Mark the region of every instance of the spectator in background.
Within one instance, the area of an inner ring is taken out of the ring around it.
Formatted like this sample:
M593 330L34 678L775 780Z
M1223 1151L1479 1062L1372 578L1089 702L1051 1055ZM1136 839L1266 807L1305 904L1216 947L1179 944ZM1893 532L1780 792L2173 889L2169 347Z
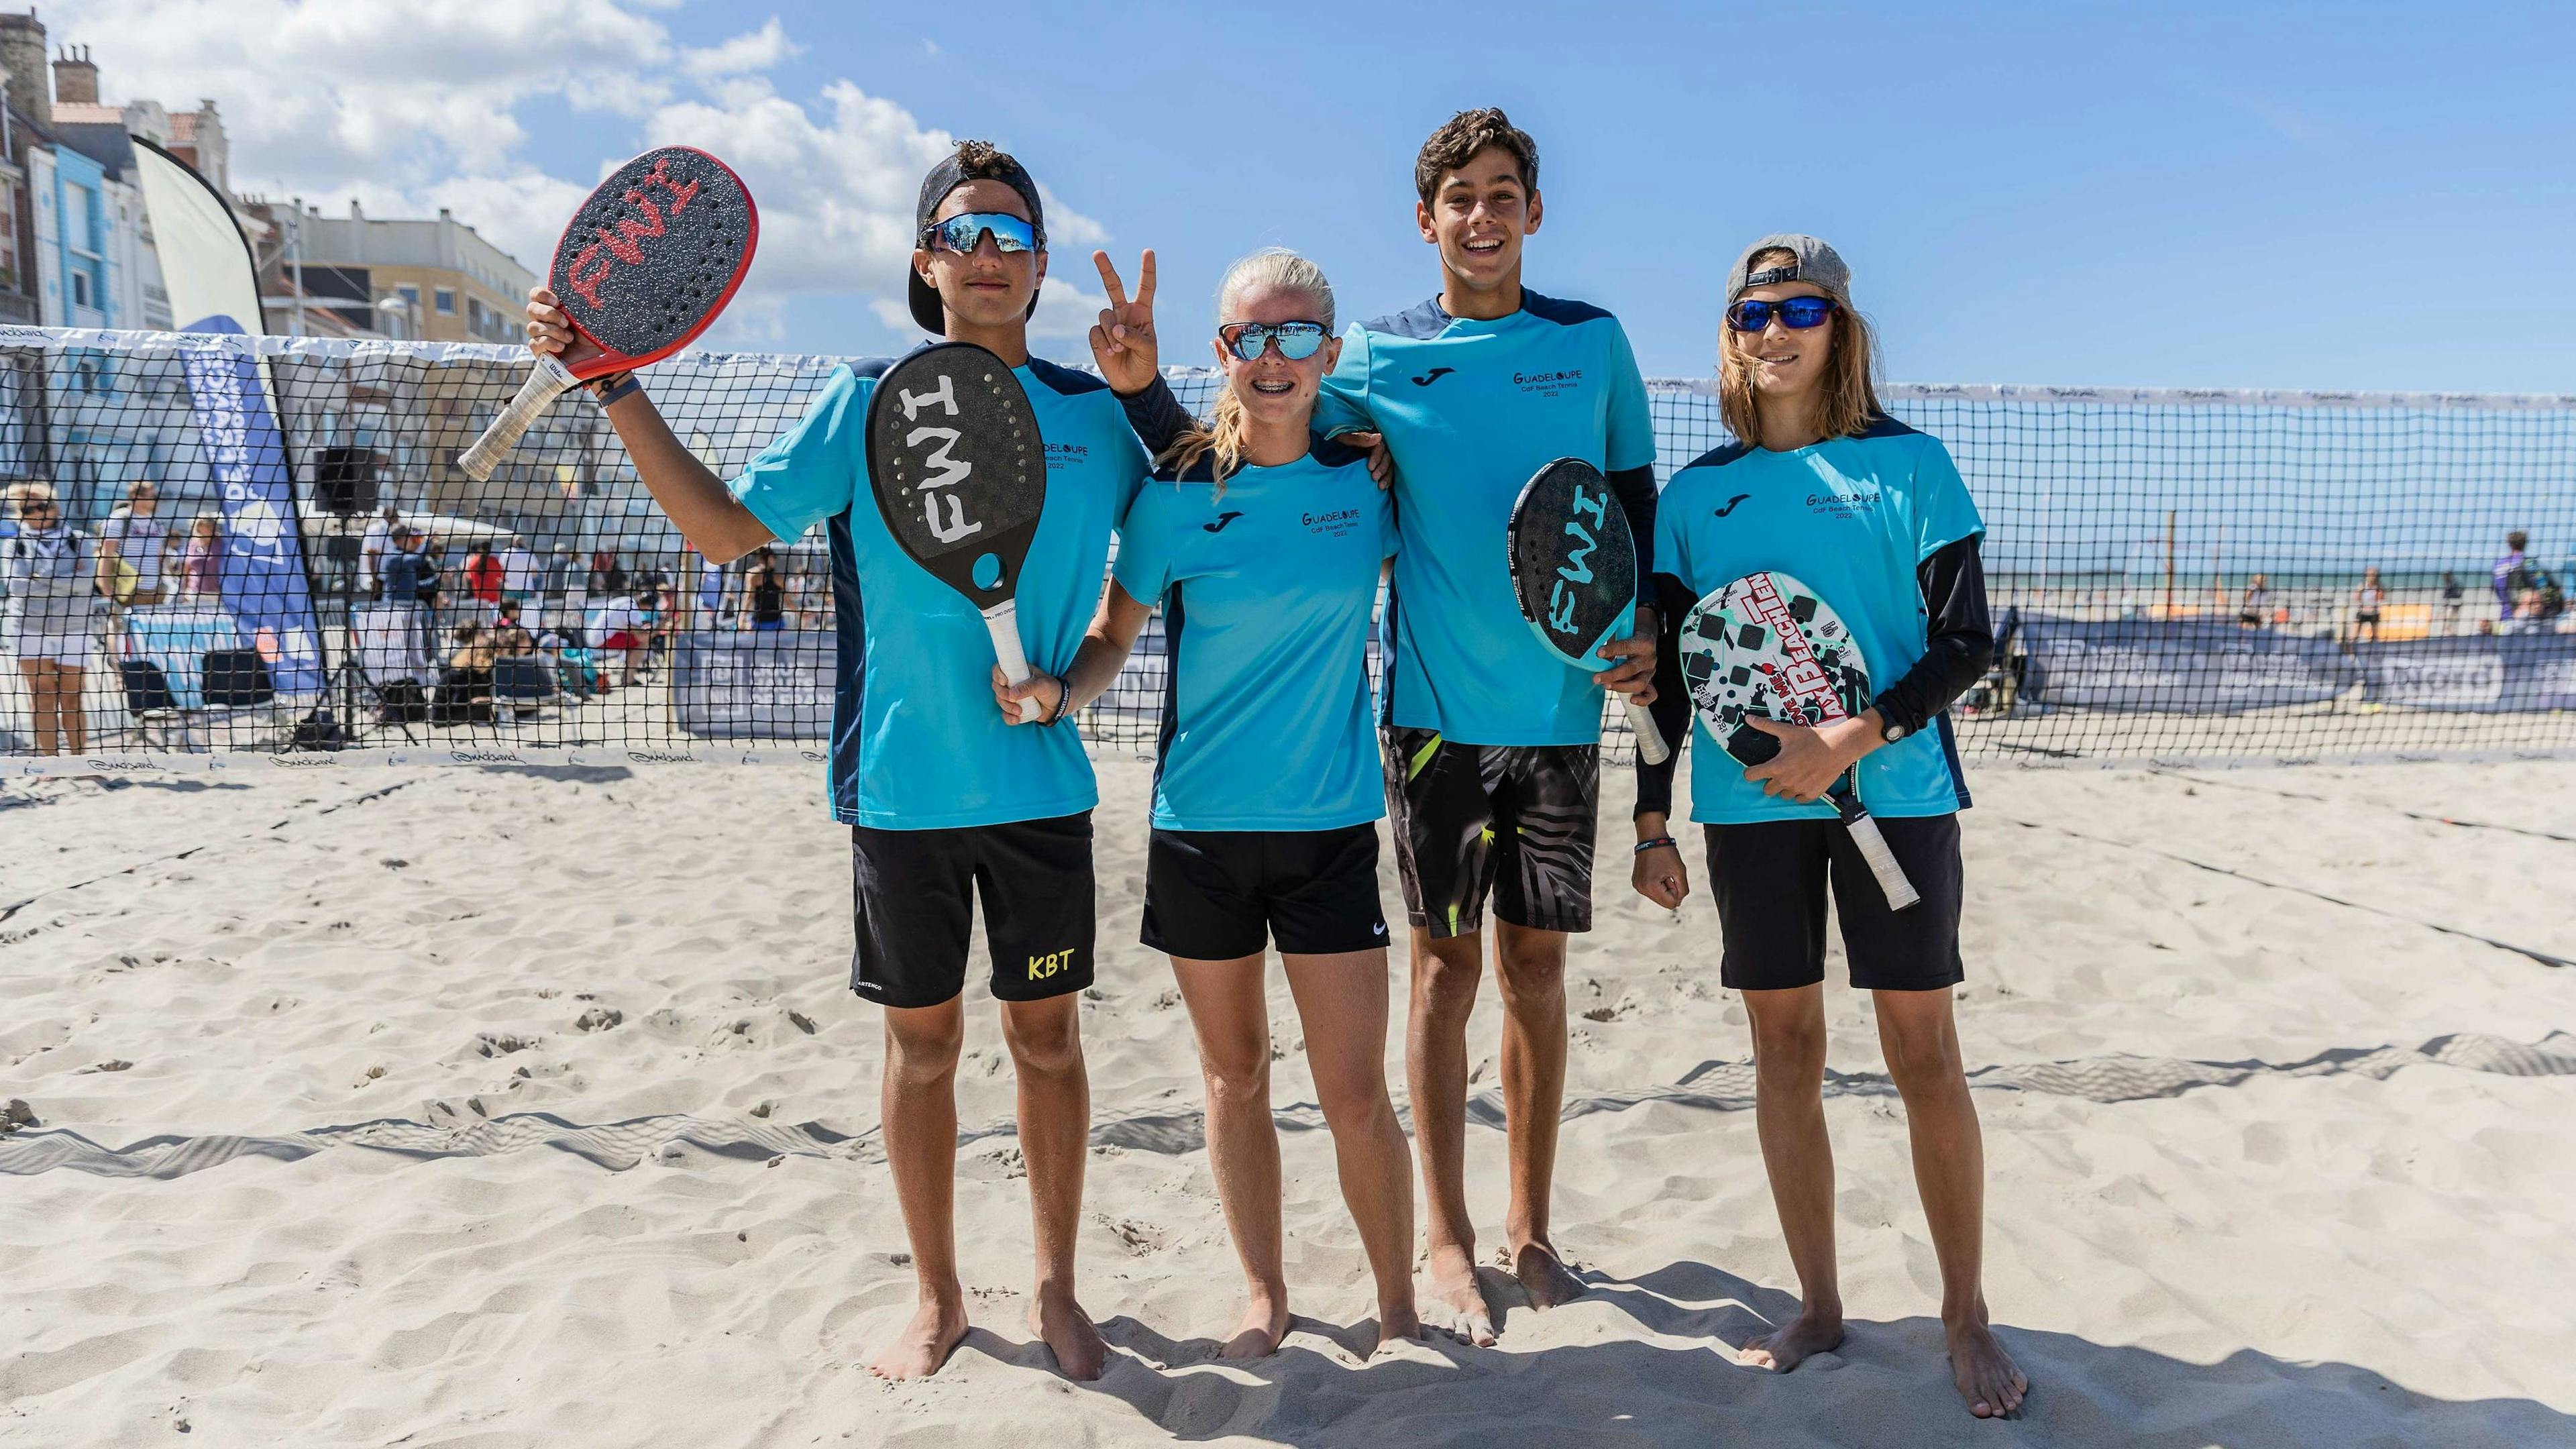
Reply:
M624 687L633 686L648 640L639 623L639 611L633 598L621 594L613 596L590 611L585 625L594 649L602 654L615 653L623 656L623 665L618 685ZM606 693L610 688L603 669L599 692Z
M399 509L389 504L382 508L379 516L368 524L362 539L360 564L362 588L370 598L381 598L383 566L393 551L393 536L399 522Z
M84 680L95 637L98 603L95 541L65 525L57 493L49 483L25 481L5 492L17 522L16 532L0 544L0 584L5 584L9 602L0 611L0 643L14 659L30 693L35 754L42 755L85 753Z
M2355 592L2355 642L2378 642L2385 599L2385 591L2380 582L2380 570L2375 566L2366 566L2364 579Z
M786 583L774 547L764 544L754 552L742 584L742 600L737 612L737 628L748 631L775 632L787 628L789 612Z
M2267 574L2255 573L2251 577L2243 593L2238 620L2241 627L2262 628L2268 623L2270 594Z
M2464 602L2464 588L2455 572L2446 571L2443 575L2441 596L2443 611L2442 633L2446 635L2456 633Z
M154 606L163 601L164 556L168 542L163 524L155 517L158 495L156 484L139 480L128 488L128 502L111 513L101 526L97 540L99 592L117 604L135 608Z
M452 635L452 645L430 704L430 723L437 725L493 722L493 661L497 654L485 631L470 622L457 625Z
M2506 540L2507 553L2495 562L2491 571L2491 585L2499 608L2498 621L2512 620L2516 615L2518 593L2530 585L2529 570L2525 555L2528 544L2528 535L2525 531L2515 530L2508 533Z
M562 545L555 545L546 559L540 572L539 587L542 598L549 603L560 603L571 587L574 565L570 550Z
M692 552L698 559L699 568L697 594L699 607L704 616L702 627L711 630L721 628L726 591L726 569Z
M176 597L180 602L209 603L220 599L222 566L224 549L219 520L213 514L199 514L194 517L176 569Z
M536 556L526 548L523 540L513 534L507 541L500 554L502 600L525 602L538 592L539 564Z
M501 562L495 555L488 541L478 540L469 546L462 570L465 593L479 606L478 612L488 617L502 601L505 571Z
M628 582L626 573L614 552L604 550L594 552L587 585L590 596L610 600L628 593Z
M438 567L425 550L423 537L418 530L397 524L389 533L390 552L383 559L380 572L383 600L388 603L409 604L426 604L435 597Z
M518 600L505 598L498 607L496 620L489 633L489 642L496 652L503 655L515 655L533 652L533 637L522 620L522 606Z

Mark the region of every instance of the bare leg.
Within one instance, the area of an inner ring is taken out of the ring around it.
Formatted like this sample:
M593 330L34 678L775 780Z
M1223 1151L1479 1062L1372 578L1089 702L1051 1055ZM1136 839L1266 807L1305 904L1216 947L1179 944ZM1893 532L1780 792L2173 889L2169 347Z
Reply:
M1567 1033L1563 980L1567 934L1497 922L1498 977L1505 1012L1500 1063L1509 1134L1510 1183L1506 1230L1515 1272L1536 1308L1547 1309L1582 1295L1586 1287L1565 1268L1549 1236L1549 1210L1566 1071Z
M1028 1169L1038 1276L1029 1323L1055 1354L1061 1371L1077 1381L1097 1378L1106 1366L1107 1346L1076 1299L1074 1265L1090 1120L1087 1075L1079 1036L1078 993L1038 1001L1002 1003L1003 1026L1016 1069L1019 1140Z
M1482 970L1483 936L1478 932L1438 940L1418 926L1412 930L1412 967L1407 1051L1408 1089L1425 1193L1426 1225L1426 1272L1434 1302L1456 1330L1478 1345L1495 1342L1492 1315L1474 1275L1474 1231L1464 1189L1465 1111L1467 1068L1466 1029Z
M21 659L20 670L29 690L34 753L39 756L51 756L59 753L57 716L54 705L55 688L52 662L48 660Z
M1874 995L1884 1057L1905 1104L1915 1173L1943 1283L1942 1315L1955 1382L1973 1415L1996 1418L2016 1411L2029 1383L1989 1329L1981 1285L1983 1167L1981 1133L1964 1070L1953 1018L1951 991L1875 991Z
M963 1027L961 1003L955 999L934 1007L886 1009L881 1103L883 1137L912 1254L918 1288L917 1313L868 1365L871 1372L888 1379L918 1378L937 1372L969 1325L955 1263L953 1193L957 1133L953 1086Z
M56 684L55 701L65 753L76 755L86 753L86 723L82 697L86 670L82 667L58 664L54 666Z
M1751 1024L1757 1075L1756 1128L1777 1212L1800 1287L1801 1312L1788 1326L1745 1343L1739 1361L1787 1372L1809 1355L1835 1348L1844 1336L1835 1251L1834 1170L1821 1097L1827 1043L1820 985L1743 993Z
M1256 954L1233 960L1212 961L1173 957L1172 964L1197 1037L1207 1101L1207 1138L1221 1206L1247 1282L1248 1302L1244 1317L1221 1348L1224 1358L1254 1358L1275 1352L1289 1325L1288 1295L1282 1263L1282 1191L1278 1144L1270 1105L1270 1043L1264 989L1264 956Z
M1410 1265L1412 1211L1410 1155L1389 1098L1384 1069L1387 1010L1387 956L1383 948L1327 955L1288 955L1282 959L1297 1004L1321 1107L1333 1136L1340 1185L1366 1251L1376 1285L1380 1344L1420 1336Z

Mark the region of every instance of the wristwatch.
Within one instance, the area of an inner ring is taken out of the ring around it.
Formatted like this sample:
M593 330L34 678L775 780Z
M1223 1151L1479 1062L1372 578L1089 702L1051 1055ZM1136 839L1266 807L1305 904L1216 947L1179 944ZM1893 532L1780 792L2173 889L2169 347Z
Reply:
M1888 744L1894 744L1906 737L1909 732L1903 724L1890 721L1885 724L1882 733L1883 741Z

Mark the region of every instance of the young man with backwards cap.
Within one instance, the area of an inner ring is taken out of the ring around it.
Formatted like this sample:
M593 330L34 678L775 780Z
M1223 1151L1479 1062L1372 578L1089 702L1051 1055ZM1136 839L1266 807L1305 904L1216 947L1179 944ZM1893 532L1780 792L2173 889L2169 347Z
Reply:
M1873 334L1851 305L1849 268L1822 240L1789 234L1762 237L1731 272L1719 370L1721 411L1736 439L1675 473L1662 498L1654 557L1667 620L1747 573L1776 569L1815 589L1847 623L1880 692L1856 718L1812 727L1757 721L1782 744L1774 760L1741 770L1692 716L1674 639L1665 640L1655 713L1668 738L1694 735L1693 819L1702 824L1722 936L1721 983L1743 995L1754 1039L1760 1145L1802 1298L1797 1319L1743 1346L1742 1360L1784 1371L1841 1343L1844 1328L1835 1259L1833 1169L1821 1092L1827 1045L1822 990L1828 886L1856 987L1871 991L1883 1054L1905 1106L1917 1181L1942 1282L1942 1313L1954 1383L1977 1417L2014 1413L2029 1385L1989 1328L1982 1291L1983 1145L1953 1023L1951 989L1964 978L1958 935L1963 880L1956 813L1970 805L1946 710L1984 671L1993 647L1979 556L1981 518L1944 446L1885 415L1872 387ZM1676 907L1690 888L1681 855L1666 829L1674 761L1639 768L1634 885L1652 901ZM1833 807L1818 797L1857 762L1859 792L1921 901L1892 911Z
M975 897L981 892L994 994L1017 1073L1019 1143L1028 1167L1038 1279L1027 1319L1070 1378L1098 1377L1107 1348L1074 1295L1074 1259L1090 1115L1076 1004L1094 975L1093 773L1073 726L1009 730L993 708L990 642L976 608L902 554L879 514L866 476L864 422L881 361L837 369L801 420L727 483L681 445L632 376L614 374L591 385L650 491L693 546L719 563L824 524L829 538L841 665L830 762L831 811L853 830L854 991L884 1008L883 1129L919 1286L916 1313L868 1365L893 1380L935 1373L969 1326L956 1265L952 1199L957 1127L953 1085L965 1024L962 1001ZM1025 333L1047 266L1041 194L1020 163L984 142L966 141L930 171L919 193L908 302L924 331L986 347L1015 369L1049 447L1047 501L1016 595L1026 655L1040 670L1061 671L1078 649L1103 582L1110 533L1150 469L1116 395L1098 378L1030 357ZM1118 377L1138 377L1136 407L1178 409L1155 373L1149 312L1127 329ZM575 343L542 287L528 305L530 346L555 353ZM1150 304L1150 264L1138 301Z
M1527 628L1514 597L1502 546L1511 506L1528 479L1553 458L1575 455L1604 470L1632 520L1643 566L1653 527L1655 442L1642 381L1621 324L1601 308L1542 296L1522 286L1522 243L1542 222L1535 143L1497 108L1461 112L1434 132L1417 155L1417 229L1440 257L1442 291L1412 309L1353 327L1317 406L1316 427L1328 433L1378 433L1391 457L1402 546L1385 609L1381 728L1389 810L1413 938L1408 1077L1425 1190L1431 1296L1473 1342L1493 1342L1492 1315L1474 1273L1474 1229L1464 1192L1467 1025L1482 974L1485 906L1492 896L1502 1005L1501 1082L1509 1125L1510 1187L1505 1226L1513 1270L1535 1306L1547 1308L1585 1292L1549 1236L1549 1209L1567 1041L1562 979L1569 933L1590 930L1602 685L1640 694L1650 688L1654 631L1650 608L1594 675L1568 669Z

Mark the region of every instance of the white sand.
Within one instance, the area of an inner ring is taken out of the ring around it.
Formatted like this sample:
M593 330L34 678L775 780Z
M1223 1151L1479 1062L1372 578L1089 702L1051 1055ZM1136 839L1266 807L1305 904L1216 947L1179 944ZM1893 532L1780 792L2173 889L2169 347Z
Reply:
M1572 1074L1556 1233L1599 1286L1569 1308L1509 1313L1499 1349L1407 1345L1362 1365L1352 1351L1370 1291L1311 1102L1293 1011L1272 975L1298 1327L1277 1359L1240 1367L1206 1361L1239 1291L1200 1140L1191 1040L1164 963L1136 946L1145 766L1103 764L1101 984L1085 1015L1098 1118L1082 1251L1084 1294L1119 1351L1098 1385L1064 1383L1023 1329L1026 1205L1010 1133L1011 1074L979 986L962 1077L961 1243L979 1329L937 1380L889 1388L858 1366L908 1310L912 1285L876 1134L877 1023L846 990L847 852L805 772L672 768L590 781L467 771L275 781L12 785L0 797L0 909L33 898L0 925L0 1097L26 1097L42 1122L0 1146L0 1443L297 1445L1220 1444L2575 1444L2576 975L2421 921L2576 959L2576 842L2409 818L2406 809L2576 836L2576 765L2215 774L1981 774L1968 828L1970 982L1958 999L1991 1156L1988 1294L2004 1338L2036 1383L2024 1420L1978 1425L1961 1411L1940 1360L1934 1268L1863 1000L1829 994L1848 1344L1787 1377L1734 1366L1727 1348L1789 1310L1794 1285L1759 1171L1741 1006L1717 986L1706 899L1669 918L1625 890L1626 772L1613 772L1602 927L1575 951ZM1500 1226L1503 1139L1491 1095L1471 1136L1472 1193L1489 1246ZM1491 1002L1475 1024L1480 1091L1493 1084Z

